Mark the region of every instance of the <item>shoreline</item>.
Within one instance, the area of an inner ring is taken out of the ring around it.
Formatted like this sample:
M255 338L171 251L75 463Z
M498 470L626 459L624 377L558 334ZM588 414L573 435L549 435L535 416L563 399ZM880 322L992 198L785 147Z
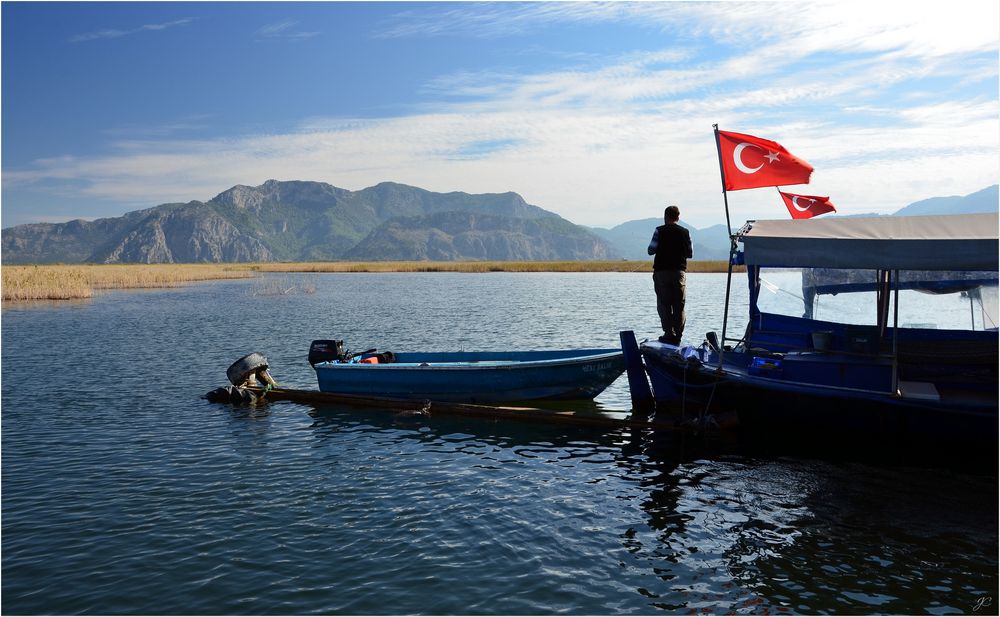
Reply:
M97 264L3 265L2 269L2 302L19 302L84 299L92 297L97 292L107 290L175 287L194 282L257 277L261 273L380 273L441 272L480 273L505 272L652 273L652 261L607 260L602 261L418 261L324 262L283 262L204 264ZM688 266L688 273L718 273L727 271L726 260L691 260Z

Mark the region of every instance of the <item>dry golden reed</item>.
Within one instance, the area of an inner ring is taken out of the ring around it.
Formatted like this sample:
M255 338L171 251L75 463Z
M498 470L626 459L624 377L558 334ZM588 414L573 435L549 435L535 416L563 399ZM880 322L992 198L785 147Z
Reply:
M535 261L531 262L487 261L436 262L428 261L340 262L195 264L62 265L7 265L2 267L2 298L4 302L35 300L55 300L89 298L98 290L137 288L169 287L195 281L254 277L258 272L372 272L458 272L475 273L498 272L652 272L652 261ZM726 261L691 261L688 272L726 272Z
M247 278L255 275L245 267L222 264L153 264L129 264L121 265L4 265L0 271L2 275L2 301L51 300L88 298L97 290L139 288L170 287L194 281L235 278Z
M495 272L652 272L652 261L607 260L607 261L458 261L451 262L437 261L334 262L260 263L248 267L263 272L465 272L472 273ZM726 272L726 261L691 261L688 265L688 272Z

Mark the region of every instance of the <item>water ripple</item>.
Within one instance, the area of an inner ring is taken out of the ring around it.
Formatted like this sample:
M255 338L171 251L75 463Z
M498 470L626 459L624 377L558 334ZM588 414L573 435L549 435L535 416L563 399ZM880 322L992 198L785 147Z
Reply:
M240 409L206 403L198 395L219 385L228 362L256 348L268 353L277 379L293 387L315 387L304 358L310 338L351 338L351 345L435 349L617 344L618 328L655 332L648 276L329 276L314 276L318 293L278 301L241 295L242 282L223 282L170 291L112 294L69 308L3 309L2 610L20 614L370 614L931 613L970 612L981 597L997 597L997 485L994 477L726 454L652 435L438 417L400 418L387 411L280 403ZM620 382L597 403L612 409L627 409L627 388ZM718 279L691 277L689 293L703 299L717 293ZM84 358L94 363L54 380L54 363ZM689 324L693 331L716 329L705 310ZM519 306L550 315L533 322ZM452 332L451 340L428 339L428 332ZM577 307L574 320L562 319L566 305Z

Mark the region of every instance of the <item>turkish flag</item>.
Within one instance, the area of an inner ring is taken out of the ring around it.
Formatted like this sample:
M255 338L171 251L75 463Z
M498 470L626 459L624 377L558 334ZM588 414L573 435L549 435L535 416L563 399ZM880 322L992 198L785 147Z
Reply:
M836 211L834 205L829 201L829 197L802 195L787 193L778 191L785 203L793 219L805 219L827 213Z
M776 142L748 135L716 130L725 190L733 190L808 183L813 167L802 159L797 158Z

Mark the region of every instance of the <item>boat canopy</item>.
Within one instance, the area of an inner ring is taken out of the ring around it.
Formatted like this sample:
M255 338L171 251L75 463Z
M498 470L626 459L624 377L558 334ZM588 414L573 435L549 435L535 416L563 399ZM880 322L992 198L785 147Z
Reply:
M900 272L899 279L896 284L900 290L910 289L932 294L945 294L973 290L983 286L998 286L1000 279L996 270L988 271L925 271L906 270ZM873 291L879 288L878 271L871 269L863 269L802 268L802 287L804 293L830 294Z
M847 269L996 271L1000 267L998 233L1000 218L997 213L925 216L837 217L827 219L750 221L737 236L744 246L744 259L747 264L755 266L840 268Z

